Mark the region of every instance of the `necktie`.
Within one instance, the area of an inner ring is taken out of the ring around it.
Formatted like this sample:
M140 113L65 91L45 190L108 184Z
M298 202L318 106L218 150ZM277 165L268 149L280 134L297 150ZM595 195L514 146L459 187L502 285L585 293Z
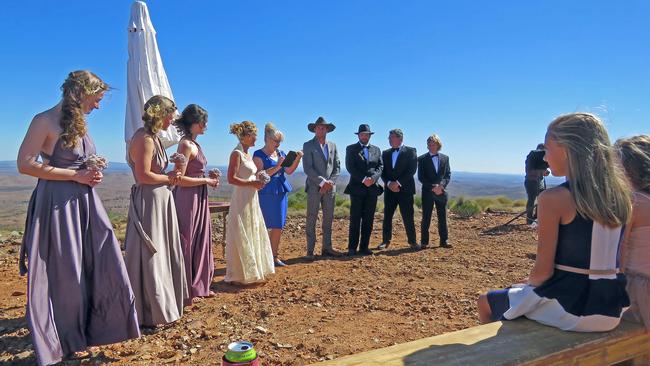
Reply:
M366 160L370 160L369 159L368 147L364 145L362 145L363 147L363 151L364 157Z
M326 160L328 160L329 153L328 148L328 146L329 145L325 144L323 149L324 155Z

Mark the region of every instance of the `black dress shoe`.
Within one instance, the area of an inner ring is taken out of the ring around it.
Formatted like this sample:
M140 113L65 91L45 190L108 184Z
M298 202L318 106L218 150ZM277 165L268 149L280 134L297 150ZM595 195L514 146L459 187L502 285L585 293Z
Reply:
M354 256L358 253L354 250L348 250L347 255L350 256Z
M440 243L440 247L445 248L452 248L453 246L447 241L445 241Z
M339 257L343 256L343 253L340 252L333 249L326 249L322 251L321 256L328 257Z
M363 249L359 251L360 254L365 256L369 255L373 255L373 253L370 249L366 248L367 249Z
M383 242L379 245L378 245L376 249L379 250L383 250L388 248L390 244L389 242Z
M420 249L426 249L428 248L428 244L420 244Z
M424 246L424 247L419 245L415 243L412 244L408 244L410 245L410 249L413 250L419 250L425 247L427 246Z

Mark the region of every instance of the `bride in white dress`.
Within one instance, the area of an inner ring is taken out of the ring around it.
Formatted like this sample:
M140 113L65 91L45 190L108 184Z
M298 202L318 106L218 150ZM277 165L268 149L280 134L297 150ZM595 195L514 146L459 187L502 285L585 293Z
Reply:
M247 284L265 281L269 275L274 273L273 257L268 234L261 209L260 209L257 191L265 185L256 178L257 169L252 157L248 152L249 148L253 146L256 140L257 130L255 124L249 121L244 121L230 126L230 132L238 137L240 142L230 155L228 171L228 183L234 186L227 218L226 235L226 275L224 280L228 283Z

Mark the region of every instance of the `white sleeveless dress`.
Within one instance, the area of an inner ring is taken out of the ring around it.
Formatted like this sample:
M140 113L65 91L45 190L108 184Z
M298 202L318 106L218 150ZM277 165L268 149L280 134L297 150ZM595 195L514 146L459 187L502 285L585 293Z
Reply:
M234 186L227 218L226 235L226 272L225 281L246 284L265 281L269 275L274 273L273 257L268 234L259 202L257 190L253 187ZM239 155L240 163L236 176L244 180L251 181L255 180L257 169L251 157L244 153L240 143L234 150Z

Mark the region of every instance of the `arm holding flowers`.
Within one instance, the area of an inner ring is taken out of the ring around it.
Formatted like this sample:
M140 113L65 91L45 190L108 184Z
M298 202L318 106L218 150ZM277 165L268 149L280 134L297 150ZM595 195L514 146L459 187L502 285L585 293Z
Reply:
M177 152L173 156L179 158L173 161L175 165L174 170L179 172L180 176L177 185L183 187L191 187L204 185L208 185L215 188L219 183L218 179L216 179L209 177L192 177L184 176L187 168L187 162L189 161L197 155L198 151L197 147L188 140L186 139L182 139L179 143ZM180 159L181 155L185 159Z
M53 167L37 161L39 154L49 145L55 145L58 139L59 131L53 127L51 119L41 114L34 118L20 147L17 159L17 168L20 173L32 176L41 179L57 181L72 181L93 187L101 182L102 175L100 173L84 169L77 170Z

